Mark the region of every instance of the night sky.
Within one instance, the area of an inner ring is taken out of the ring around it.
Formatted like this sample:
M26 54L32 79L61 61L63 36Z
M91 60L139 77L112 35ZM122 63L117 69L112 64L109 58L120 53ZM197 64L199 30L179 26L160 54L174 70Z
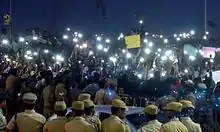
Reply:
M106 7L106 19L104 24L101 24L101 10L96 7L98 0L12 0L13 2L12 6L13 14L13 24L14 28L17 32L21 32L28 28L32 28L37 27L43 28L55 31L64 31L66 27L69 27L86 32L91 32L95 33L99 32L112 33L118 33L123 31L127 31L131 28L138 26L137 23L141 15L145 23L145 28L149 31L154 32L171 33L190 30L192 28L202 32L204 28L204 0L103 0ZM220 23L220 9L219 11L220 1L218 0L208 0L208 20L212 21L219 26Z

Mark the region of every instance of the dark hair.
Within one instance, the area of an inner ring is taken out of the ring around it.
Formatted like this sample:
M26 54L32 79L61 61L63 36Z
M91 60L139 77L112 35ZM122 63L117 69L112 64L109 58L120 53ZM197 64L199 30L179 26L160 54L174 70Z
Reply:
M35 102L34 104L28 104L23 102L23 108L26 110L33 110L35 106Z
M92 106L84 109L84 113L87 115L90 115L93 111L94 110L94 106Z
M146 114L150 121L151 120L155 120L157 116L158 115L152 115Z
M63 110L65 111L55 111L55 114L58 116L65 116L67 111L68 110Z
M72 109L74 114L74 116L81 116L85 113L84 112L83 110L78 110Z
M112 115L117 115L117 111L118 112L120 108L112 107L111 106L111 111Z

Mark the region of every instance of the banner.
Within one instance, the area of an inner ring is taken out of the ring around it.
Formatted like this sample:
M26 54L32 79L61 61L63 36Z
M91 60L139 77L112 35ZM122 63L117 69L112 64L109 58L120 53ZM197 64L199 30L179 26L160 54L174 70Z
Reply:
M125 39L126 47L129 49L140 48L141 38L140 40L140 35L133 35L131 36L126 36Z

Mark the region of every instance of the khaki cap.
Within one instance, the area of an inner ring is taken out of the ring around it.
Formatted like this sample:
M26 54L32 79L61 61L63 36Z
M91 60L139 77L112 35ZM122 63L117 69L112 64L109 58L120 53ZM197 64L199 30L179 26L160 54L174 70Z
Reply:
M177 112L181 112L182 110L182 104L178 102L171 102L167 104L164 108L164 110L173 111Z
M84 110L84 102L82 101L74 101L72 104L72 109L77 110Z
M91 95L89 94L80 94L77 99L78 101L89 100L91 99Z
M179 101L182 105L182 109L191 108L195 109L195 106L193 106L192 102L188 100L181 100Z
M87 108L94 106L95 106L92 100L85 100L83 101L84 103L84 107Z
M37 98L36 94L32 93L26 93L24 94L22 100L23 98L24 103L30 104L34 104L36 102Z
M144 108L144 113L151 115L157 115L158 113L158 107L155 105L148 105L148 106Z
M118 99L114 99L112 102L112 107L118 108L122 108L127 110L128 109L126 105L122 100Z
M55 111L62 111L66 110L66 105L64 101L56 101L55 105L55 109L54 107Z

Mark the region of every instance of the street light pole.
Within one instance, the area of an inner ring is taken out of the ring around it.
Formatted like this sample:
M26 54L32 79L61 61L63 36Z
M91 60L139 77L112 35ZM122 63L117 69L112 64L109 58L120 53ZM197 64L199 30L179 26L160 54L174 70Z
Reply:
M207 0L204 0L204 23L205 35L207 31Z

